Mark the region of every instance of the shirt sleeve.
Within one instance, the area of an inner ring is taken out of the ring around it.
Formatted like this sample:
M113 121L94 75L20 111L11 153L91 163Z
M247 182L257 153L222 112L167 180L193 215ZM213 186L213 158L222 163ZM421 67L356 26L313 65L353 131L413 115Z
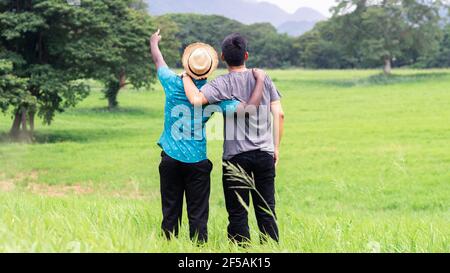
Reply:
M282 96L281 95L281 94L276 87L272 80L267 76L265 80L265 89L267 93L267 90L270 96L270 102L272 102L280 100Z
M177 74L170 69L166 66L165 66L158 68L157 74L158 78L166 93L169 92L170 92L171 88L168 87L175 85L178 78Z
M237 111L238 106L240 103L240 101L236 100L232 99L234 100L225 100L218 103L217 104L220 108L223 113L227 112L232 113L238 112Z
M221 77L220 77L204 85L201 89L201 91L210 104L214 104L225 100L231 100L232 96L227 84L225 83L223 78Z

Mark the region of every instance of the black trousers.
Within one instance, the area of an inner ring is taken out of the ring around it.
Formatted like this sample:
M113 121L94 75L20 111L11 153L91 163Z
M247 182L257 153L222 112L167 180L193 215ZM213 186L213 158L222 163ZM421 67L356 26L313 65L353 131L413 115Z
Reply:
M197 239L201 243L207 241L208 237L207 226L209 211L210 181L210 174L212 170L212 164L209 160L205 160L198 163L184 163L174 159L162 152L161 157L161 162L159 166L160 178L160 186L162 202L162 211L163 215L162 228L163 232L168 239L172 236L178 236L179 227L181 224L183 204L183 197L186 196L186 200L190 232L190 238L193 240Z
M232 164L241 166L248 174L253 174L254 178L254 183L259 194L254 190L238 188L244 185L241 181L235 181L227 175L231 172L225 165L223 169L223 185L227 210L229 215L228 236L230 240L239 243L243 243L250 240L250 236L248 222L248 212L242 204L242 200L249 207L249 197L251 193L257 221L260 232L278 242L279 238L278 229L276 221L275 208L275 173L274 158L270 154L258 150L244 153L235 156L227 162ZM261 236L262 241L267 236ZM238 194L243 199L239 200Z

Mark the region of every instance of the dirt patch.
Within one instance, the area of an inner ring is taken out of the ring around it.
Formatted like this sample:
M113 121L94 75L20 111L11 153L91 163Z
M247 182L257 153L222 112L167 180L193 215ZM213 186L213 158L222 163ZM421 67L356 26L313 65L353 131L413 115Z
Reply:
M10 192L19 187L20 187L31 193L45 196L62 197L68 195L84 195L93 193L94 191L92 187L78 184L72 185L50 185L37 182L39 177L39 171L32 171L25 173L17 173L14 177L10 179L6 179L6 175L0 173L0 192Z
M1 180L0 183L0 191L3 192L9 192L14 190L15 188L15 183L10 180Z
M13 179L8 179L4 173L0 173L0 192L9 192L14 190L16 186Z
M133 179L130 179L130 180L126 182L123 189L116 190L112 190L112 191L105 188L102 190L106 195L111 196L116 198L135 199L141 200L146 199L152 199L157 196L157 195L141 189L140 182Z
M157 197L159 196L155 193L144 193L140 191L131 191L124 189L125 190L120 190L111 192L106 194L107 195L116 198L134 199L141 200L145 200L152 199Z
M140 189L140 183L134 180L127 181L123 189L112 190L102 186L94 188L91 182L79 184L66 185L62 184L55 184L51 185L38 182L39 176L39 171L33 171L28 173L18 173L12 178L7 178L5 174L0 173L0 192L10 192L20 188L24 191L43 196L56 197L63 197L73 195L79 196L84 195L95 194L117 198L134 199L150 199L157 198L158 194L156 193L144 191Z
M17 173L13 179L13 180L15 183L26 182L30 182L37 181L39 177L39 172L37 171L30 171L32 172L24 173Z
M91 187L83 185L78 184L72 185L53 185L33 183L30 183L26 189L35 194L53 197L62 197L68 195L82 195L91 194L95 191Z
M10 192L14 190L19 184L24 182L27 183L33 181L37 181L39 175L38 171L31 171L33 172L25 173L18 173L12 178L6 178L6 174L0 173L0 192Z

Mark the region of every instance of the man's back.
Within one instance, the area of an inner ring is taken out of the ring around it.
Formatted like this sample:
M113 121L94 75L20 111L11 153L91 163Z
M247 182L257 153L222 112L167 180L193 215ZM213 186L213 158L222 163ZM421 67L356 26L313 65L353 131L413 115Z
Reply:
M273 155L274 148L270 110L270 106L272 102L280 100L280 94L269 77L266 77L263 97L259 109L253 108L246 109L250 112L257 111L257 115L236 115L233 113L227 113L225 117L225 132L224 151L223 158L227 160L240 153L257 150L265 151ZM210 103L214 103L222 100L231 99L236 99L242 102L248 101L251 96L256 83L251 70L247 70L242 72L233 72L219 77L207 84L202 88L202 92Z
M182 79L166 66L158 68L158 77L163 87L166 97L165 102L164 129L158 144L163 149L166 154L179 161L187 163L195 163L207 159L206 147L205 124L209 120L210 116L204 116L202 111L199 115L195 115L194 107L189 102L185 95ZM230 109L234 111L239 103L235 100L222 101L217 104L222 111ZM202 87L206 83L206 79L195 82L198 87Z

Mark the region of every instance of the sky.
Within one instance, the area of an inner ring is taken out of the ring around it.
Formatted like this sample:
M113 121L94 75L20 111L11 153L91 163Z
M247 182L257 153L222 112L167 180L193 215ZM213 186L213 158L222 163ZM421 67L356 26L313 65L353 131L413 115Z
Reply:
M329 9L330 7L334 6L335 2L335 0L255 0L260 2L264 1L265 2L269 2L277 5L287 11L291 13L295 12L298 8L303 7L309 7L315 9L320 12L324 15L326 16L330 16Z

